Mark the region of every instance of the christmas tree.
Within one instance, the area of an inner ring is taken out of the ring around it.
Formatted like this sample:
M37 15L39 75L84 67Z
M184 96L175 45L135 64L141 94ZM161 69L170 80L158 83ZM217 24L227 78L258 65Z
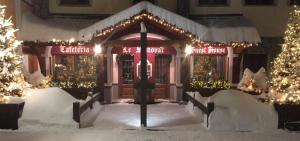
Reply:
M22 96L25 83L23 75L21 70L21 66L22 60L21 56L17 54L17 48L20 44L20 42L16 40L14 33L18 30L14 29L11 19L5 19L5 6L0 5L0 103L4 102L6 96Z
M299 8L295 7L294 11L290 15L286 31L285 32L284 43L282 46L282 52L275 59L273 63L271 75L270 86L270 97L272 101L283 103L295 103L300 104L300 47L300 12Z

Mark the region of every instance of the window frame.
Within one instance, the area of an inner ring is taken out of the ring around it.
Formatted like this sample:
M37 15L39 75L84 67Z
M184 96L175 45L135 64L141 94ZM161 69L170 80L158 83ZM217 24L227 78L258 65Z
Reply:
M300 2L299 0L298 4L291 4L292 0L288 0L288 5L291 6L295 6L293 5L300 6Z
M69 3L62 3L63 0L59 0L57 1L59 6L66 6L81 7L88 7L92 6L92 4L93 0L86 0L89 2L85 4L86 3L79 3L81 2L75 3L77 2L71 3L67 4Z
M248 0L243 0L242 3L244 6L250 6L248 7L255 6L277 6L278 2L278 0L273 0L273 3L271 4L258 4L260 3L254 4L246 4L246 1Z
M200 0L197 1L197 6L202 7L223 7L230 6L231 2L231 0L226 0L226 4L200 4Z

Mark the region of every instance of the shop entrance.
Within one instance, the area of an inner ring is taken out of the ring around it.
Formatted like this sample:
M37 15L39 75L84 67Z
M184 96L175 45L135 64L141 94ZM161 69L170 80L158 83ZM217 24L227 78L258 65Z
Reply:
M121 55L118 57L119 75L120 73L119 80L119 98L123 99L126 98L133 98L134 94L134 56L129 54L125 54L127 55Z
M150 83L155 83L155 88L152 92L152 96L153 95L155 99L164 99L169 98L169 91L170 69L171 55L161 54L157 55L151 54L148 55L147 64L147 71L148 79ZM140 72L140 68L139 55L123 54L125 55L118 55L117 59L118 61L119 83L119 98L124 99L133 99L136 92L134 86L139 80L140 78L139 74Z
M169 55L159 55L155 56L155 86L156 86L154 90L154 98L159 99L159 98L166 99L164 98L169 98L169 75L171 56Z

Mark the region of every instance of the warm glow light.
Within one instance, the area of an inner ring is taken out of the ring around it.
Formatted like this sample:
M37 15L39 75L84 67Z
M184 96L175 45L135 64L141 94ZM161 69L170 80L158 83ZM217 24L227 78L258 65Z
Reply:
M185 52L186 55L189 55L193 53L193 47L190 45L186 45Z
M98 55L103 52L102 51L101 45L97 44L96 46L95 44L94 51L95 55Z
M68 41L71 43L75 42L75 40L76 39L72 38Z
M51 40L54 42L58 41L54 38Z

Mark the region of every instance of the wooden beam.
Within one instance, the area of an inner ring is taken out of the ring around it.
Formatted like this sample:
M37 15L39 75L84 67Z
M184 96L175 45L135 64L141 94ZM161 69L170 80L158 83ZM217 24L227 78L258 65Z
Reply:
M111 40L104 43L105 46L112 46L116 47L121 46L119 47L123 46L130 47L140 46L140 41L138 40ZM183 40L148 40L147 42L147 46L172 46L174 44L182 44L186 42Z

